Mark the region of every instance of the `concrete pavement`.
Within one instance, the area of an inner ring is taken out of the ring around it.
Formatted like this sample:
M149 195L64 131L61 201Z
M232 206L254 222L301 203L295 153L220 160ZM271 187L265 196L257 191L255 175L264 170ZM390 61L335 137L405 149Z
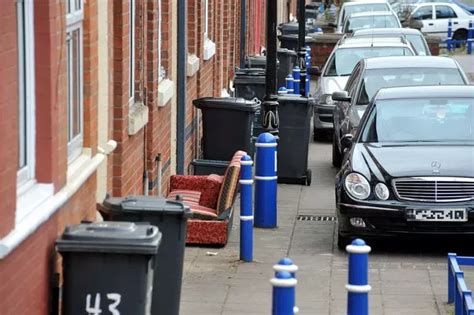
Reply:
M346 310L347 255L336 248L335 241L336 223L331 221L297 221L298 215L323 216L335 216L333 179L336 171L330 164L331 148L330 143L313 143L310 147L309 164L313 173L313 184L309 187L294 185L279 185L278 198L278 228L273 230L254 229L255 246L253 263L239 263L238 200L235 207L236 213L231 240L224 249L187 247L181 303L181 314L271 314L271 287L268 280L273 276L272 267L281 257L290 256L301 269L298 273L297 302L301 314L344 314ZM390 242L386 241L376 244L369 258L370 262L369 281L373 288L369 298L371 314L397 315L404 314L417 315L448 314L452 312L452 307L447 305L447 275L446 252L456 251L460 254L474 254L463 248L454 248L452 242L438 243L434 240L416 242L399 240ZM465 267L468 279L474 280L474 271ZM474 281L470 281L470 287L474 289Z

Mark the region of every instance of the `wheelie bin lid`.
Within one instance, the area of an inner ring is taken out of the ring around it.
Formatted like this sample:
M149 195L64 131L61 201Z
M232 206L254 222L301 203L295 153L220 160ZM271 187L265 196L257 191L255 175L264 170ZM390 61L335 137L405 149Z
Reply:
M251 100L247 100L243 98L229 97L220 98L210 97L204 97L206 98L201 98L193 100L193 105L196 107L201 109L206 108L227 109L239 111L255 112L259 107L257 103Z
M191 216L191 211L189 207L184 204L181 200L169 200L162 197L138 195L133 195L125 197L115 197L107 198L103 203L103 212L114 213L120 212L121 214L126 213L134 214L153 213L153 215L164 215L178 216L186 219Z
M286 48L278 48L277 53L278 54L285 54L293 56L297 56L297 53L293 50Z
M147 224L139 224L128 222L111 222L105 221L94 223L84 223L67 226L62 236L56 241L56 245L59 252L77 252L100 253L140 254L148 254L152 255L157 253L159 245L161 242L162 235L157 227Z
M290 41L298 41L298 34L286 34L282 35L278 35L278 39L281 41L285 40ZM309 36L305 36L305 43L308 44L312 43L315 41L313 37Z
M298 94L286 94L282 95L279 95L278 97L278 101L281 102L289 102L305 104L312 106L316 103L315 102L314 98L310 97L304 97Z

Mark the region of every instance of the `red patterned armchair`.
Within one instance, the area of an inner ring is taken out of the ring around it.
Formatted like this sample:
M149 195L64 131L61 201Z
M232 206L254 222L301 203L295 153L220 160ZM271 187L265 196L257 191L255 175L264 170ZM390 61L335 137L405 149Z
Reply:
M171 177L170 184L170 192L167 198L174 199L178 194L182 197L185 204L189 206L192 212L192 217L188 220L186 244L226 245L231 230L233 217L233 205L237 194L240 171L240 158L247 153L243 151L237 151L234 155L226 171L224 176L214 175L194 176L196 175L176 175Z

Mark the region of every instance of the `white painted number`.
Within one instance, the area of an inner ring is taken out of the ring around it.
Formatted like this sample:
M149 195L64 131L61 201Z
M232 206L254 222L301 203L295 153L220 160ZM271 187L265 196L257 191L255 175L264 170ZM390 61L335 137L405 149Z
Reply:
M87 294L86 297L86 311L88 315L98 315L102 313L102 311L100 307L101 302L101 298L100 293L96 293L94 302L94 306L91 305L91 294ZM120 315L120 313L118 309L117 308L121 301L121 295L117 293L110 293L106 295L107 299L111 301L111 303L109 303L108 308L109 312L113 315Z
M88 315L97 315L102 313L102 311L100 308L100 295L98 292L95 297L95 300L94 307L91 307L91 294L87 294L86 299L86 311Z
M109 306L108 308L112 315L120 315L120 313L117 309L116 307L120 304L121 300L121 295L117 293L111 293L107 294L107 296L108 299L113 301Z

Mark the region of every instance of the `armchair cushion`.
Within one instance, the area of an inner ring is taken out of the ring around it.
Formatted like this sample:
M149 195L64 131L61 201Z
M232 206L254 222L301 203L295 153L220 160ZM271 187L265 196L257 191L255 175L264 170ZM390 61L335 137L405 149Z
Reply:
M209 179L208 176L182 175L175 175L171 176L170 183L170 188L171 192L178 190L188 190L200 192L201 196L199 201L199 205L209 208L216 209L218 196L220 191L221 185L217 180L213 179Z
M219 219L215 210L210 208L205 207L197 204L186 204L189 205L192 212L192 219L211 220L217 220Z
M174 190L169 193L169 194L167 198L170 199L175 199L178 195L182 197L183 202L187 204L199 204L201 196L202 193L198 191L188 190Z
M219 198L217 202L217 214L219 215L227 210L232 207L236 195L240 172L240 158L247 153L243 151L237 151L234 155L228 167L224 176L224 180L221 187L219 194Z

